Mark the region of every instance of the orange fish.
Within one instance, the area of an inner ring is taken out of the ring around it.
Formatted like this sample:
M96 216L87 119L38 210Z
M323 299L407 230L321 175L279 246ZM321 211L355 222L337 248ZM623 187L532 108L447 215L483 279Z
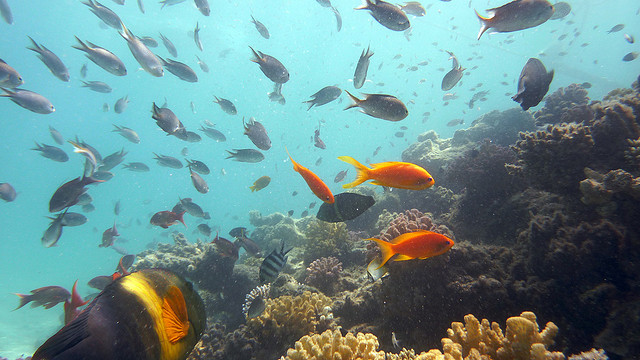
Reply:
M380 247L382 254L382 260L376 270L380 268L395 255L400 254L393 261L401 261L419 258L424 259L442 254L446 252L454 245L454 241L444 235L425 230L416 230L418 231L403 234L388 242L374 238L365 239L375 241Z
M300 174L307 183L307 184L314 194L320 199L326 203L330 204L334 204L334 197L331 191L325 183L315 174L313 172L294 161L286 149L285 149L293 165L294 170Z
M424 190L434 185L434 179L426 170L419 166L411 163L403 162L386 162L374 164L370 164L372 168L367 167L351 157L347 156L341 156L337 158L352 165L357 169L357 176L355 181L351 183L343 185L343 188L352 188L368 180L375 180L371 184L404 189L415 190Z

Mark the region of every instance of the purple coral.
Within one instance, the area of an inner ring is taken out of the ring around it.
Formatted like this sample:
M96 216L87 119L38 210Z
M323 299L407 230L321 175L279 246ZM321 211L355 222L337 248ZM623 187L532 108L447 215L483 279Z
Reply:
M412 209L401 213L392 220L387 227L378 237L383 240L389 242L395 238L405 233L412 232L418 230L427 230L443 234L452 237L452 235L447 227L443 225L436 225L429 216L416 209Z
M324 292L331 291L335 283L339 277L342 270L342 264L336 257L322 257L312 262L307 269L308 274L305 280L306 284L313 286Z

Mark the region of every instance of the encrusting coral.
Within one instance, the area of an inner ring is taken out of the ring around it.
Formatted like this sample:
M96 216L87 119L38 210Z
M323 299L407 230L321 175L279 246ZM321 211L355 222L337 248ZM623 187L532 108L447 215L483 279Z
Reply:
M349 249L348 236L347 228L345 223L330 223L314 219L308 225L304 232L306 237L306 243L303 249L303 258L305 263L308 264L314 260L323 257L334 256L339 257L347 253Z
M568 87L560 88L545 98L545 104L543 108L535 113L534 116L538 125L562 123L563 122L580 122L593 116L588 105L590 101L587 90L580 85L571 83Z

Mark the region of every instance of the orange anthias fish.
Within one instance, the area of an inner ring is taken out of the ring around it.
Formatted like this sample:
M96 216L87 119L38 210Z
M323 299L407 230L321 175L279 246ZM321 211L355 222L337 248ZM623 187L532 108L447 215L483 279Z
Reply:
M292 162L294 170L300 174L306 182L309 187L316 196L320 199L326 203L330 204L334 204L334 197L331 191L328 187L318 176L308 169L295 162L290 155L287 149L287 154Z
M448 251L454 245L454 241L444 235L425 230L420 230L403 234L388 242L374 238L365 239L375 241L380 247L382 254L382 260L376 270L380 268L395 255L398 254L394 261L401 261L415 259L424 259L442 254Z
M426 170L419 166L411 163L403 162L386 162L374 164L370 164L372 168L367 167L351 157L347 156L341 156L337 158L352 165L357 169L357 176L355 181L351 183L343 185L343 188L352 188L368 180L375 180L371 184L397 188L413 190L424 190L434 185L434 179Z

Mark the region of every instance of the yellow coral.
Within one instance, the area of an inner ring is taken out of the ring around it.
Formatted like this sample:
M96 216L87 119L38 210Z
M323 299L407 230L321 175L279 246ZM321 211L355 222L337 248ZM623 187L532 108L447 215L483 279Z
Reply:
M497 323L490 323L484 318L481 323L472 315L464 316L465 324L457 322L452 323L452 327L447 331L448 337L442 340L445 359L466 360L476 359L489 360L524 360L528 359L541 360L549 360L564 359L564 354L557 352L550 352L545 348L551 344L558 331L557 326L551 322L547 323L545 329L540 332L534 312L524 312L519 316L507 319L506 333L504 334Z
M333 326L333 316L331 313L332 300L326 296L320 293L312 293L306 290L302 295L296 296L281 296L277 298L266 300L266 307L263 313L259 316L248 320L246 326L263 339L272 339L276 338L280 339L293 341L303 335L323 330L325 328Z
M306 335L296 342L295 348L287 350L287 356L280 359L283 360L385 360L385 351L377 351L379 344L376 336L372 334L368 334L358 333L355 335L348 333L343 337L339 330L328 330L321 334Z

